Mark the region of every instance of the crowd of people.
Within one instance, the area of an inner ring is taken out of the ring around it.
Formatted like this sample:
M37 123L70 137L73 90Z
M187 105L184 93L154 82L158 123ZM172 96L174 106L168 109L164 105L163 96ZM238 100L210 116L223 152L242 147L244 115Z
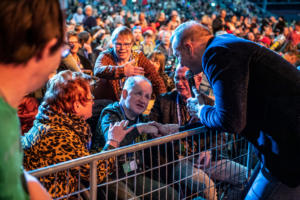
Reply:
M283 17L264 17L264 13L253 4L243 0L227 1L175 1L157 2L152 0L134 3L130 1L103 1L99 0L90 5L80 1L65 10L66 20L59 30L60 24L54 24L53 32L55 41L48 39L47 53L55 48L56 42L63 46L61 61L57 70L52 67L40 75L37 70L31 74L43 76L43 81L48 80L48 83L38 90L36 85L25 91L31 93L18 102L18 114L20 118L22 132L21 143L24 153L24 170L32 170L115 148L171 134L194 127L199 123L200 117L188 105L188 99L194 95L185 74L191 66L184 65L179 54L174 51L174 32L182 24L191 19L203 25L209 36L233 35L258 44L274 51L295 67L299 66L300 32L300 21L292 23L286 22ZM246 182L246 177L235 177L246 173L246 168L238 163L221 158L214 158L213 165L218 174L212 172L209 178L203 169L203 162L206 168L214 154L209 151L202 151L196 164L186 161L178 166L172 168L176 173L189 174L198 169L201 177L195 178L194 182L200 181L207 187L202 196L208 199L217 199L218 195L214 185L215 179L235 184ZM47 176L44 186L53 198L59 197L75 191L79 181L76 172L66 173L61 171L58 182L54 176ZM219 94L215 95L210 84L212 80L199 70L194 77L197 88L200 88L201 104L213 106L219 101ZM167 182L160 182L153 177L137 176L137 181L129 183L129 195L137 195L149 190L149 183L162 186ZM113 166L116 161L112 158L98 162L98 183L103 182L105 177L114 173ZM176 188L169 187L162 191L171 199L177 199L181 195ZM45 54L39 50L25 59L13 58L15 63L27 62L36 52L36 61ZM80 176L85 181L89 180L89 165L81 167ZM10 59L1 57L0 63L11 63ZM194 146L199 144L190 144L190 153L195 153ZM183 156L178 152L169 152L165 151L178 157ZM5 98L6 91L0 89L0 94ZM228 173L227 169L239 169ZM52 59L53 66L58 60ZM136 161L141 165L150 164ZM231 132L240 131L231 128ZM20 53L31 50L28 48ZM180 48L190 48L186 45ZM17 106L15 102L9 105ZM175 144L180 148L182 144ZM219 164L226 163L226 167ZM120 174L124 173L120 168ZM46 62L41 64L50 65Z

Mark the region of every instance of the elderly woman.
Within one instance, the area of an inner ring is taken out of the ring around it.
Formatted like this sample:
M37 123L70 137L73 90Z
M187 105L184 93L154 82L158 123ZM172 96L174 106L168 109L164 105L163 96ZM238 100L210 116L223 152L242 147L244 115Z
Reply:
M30 130L21 140L22 145L25 154L24 159L24 167L28 170L33 170L77 158L90 155L89 150L91 135L89 125L84 121L92 115L93 97L90 90L90 85L91 77L80 72L63 71L56 75L49 81L47 90L43 101L40 107L33 126ZM68 172L64 171L58 173L57 176L51 175L42 180L45 186L54 199L73 192L77 190L79 182L78 178L89 181L89 165L84 165L79 168L73 169ZM132 129L124 130L128 122L123 121L109 128L108 135L108 140L105 145L104 150L118 147L119 142L123 140L124 136ZM114 160L111 158L107 160L99 161L98 166L98 182L101 182L106 176L108 172L112 171L112 167Z
M103 52L100 54L96 61L94 71L94 75L101 79L96 86L95 91L95 95L96 99L109 99L113 101L119 101L124 82L126 78L131 76L138 75L144 75L151 81L153 88L154 92L157 96L162 93L166 93L166 88L164 82L157 72L154 69L154 67L146 57L140 52L132 51L133 39L133 35L130 29L124 26L121 26L114 30L112 34L112 38L113 48Z

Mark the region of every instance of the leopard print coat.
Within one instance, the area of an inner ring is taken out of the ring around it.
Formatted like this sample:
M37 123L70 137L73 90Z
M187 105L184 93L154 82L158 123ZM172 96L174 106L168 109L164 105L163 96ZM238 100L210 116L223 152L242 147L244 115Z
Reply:
M89 125L81 118L73 114L69 114L55 111L48 107L48 108L42 104L39 108L39 111L33 126L30 131L21 138L21 143L24 150L24 168L27 170L32 170L44 167L66 161L90 155L89 149L91 134ZM40 179L41 182L53 197L56 198L77 191L78 189L79 178L84 181L89 181L89 165L85 165L80 167L75 167L68 171L62 171L54 175L50 175ZM98 173L98 183L102 182L108 173L112 171L114 159L110 158L111 159L99 161L97 173Z

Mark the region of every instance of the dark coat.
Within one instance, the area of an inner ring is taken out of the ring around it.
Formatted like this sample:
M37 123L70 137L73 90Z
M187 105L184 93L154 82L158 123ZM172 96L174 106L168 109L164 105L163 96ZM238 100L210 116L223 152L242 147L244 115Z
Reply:
M96 134L92 139L92 149L97 151L101 151L108 138L108 132L110 123L114 124L115 122L119 122L123 120L127 120L123 114L120 108L119 102L115 102L111 104L110 104L102 110L97 126L96 130ZM135 141L135 142L144 141L148 139L146 134L140 135L136 127L133 130L127 134L124 139L120 142L120 146L125 146L131 144ZM145 116L141 115L139 117L139 123L147 122L148 120ZM136 123L131 122L127 125L130 126L135 125Z
M290 186L295 186L300 184L300 155L300 118L299 113L300 103L300 74L295 67L282 58L276 53L257 44L231 35L226 34L213 38L209 42L202 58L202 64L203 70L211 85L215 96L215 106L204 106L200 114L200 119L202 123L208 127L215 128L223 131L240 133L248 139L259 151L262 155L264 163L271 173L281 181Z

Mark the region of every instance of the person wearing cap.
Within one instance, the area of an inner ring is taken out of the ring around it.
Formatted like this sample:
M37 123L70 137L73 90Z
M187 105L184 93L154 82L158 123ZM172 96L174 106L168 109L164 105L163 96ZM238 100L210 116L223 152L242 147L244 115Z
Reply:
M155 46L153 38L153 32L150 30L146 31L143 35L144 37L144 41L141 44L141 49L145 56L147 56L151 54L154 50Z
M133 41L132 50L135 51L140 51L142 47L141 44L141 43L143 40L142 30L141 26L134 26L132 29L133 37Z

